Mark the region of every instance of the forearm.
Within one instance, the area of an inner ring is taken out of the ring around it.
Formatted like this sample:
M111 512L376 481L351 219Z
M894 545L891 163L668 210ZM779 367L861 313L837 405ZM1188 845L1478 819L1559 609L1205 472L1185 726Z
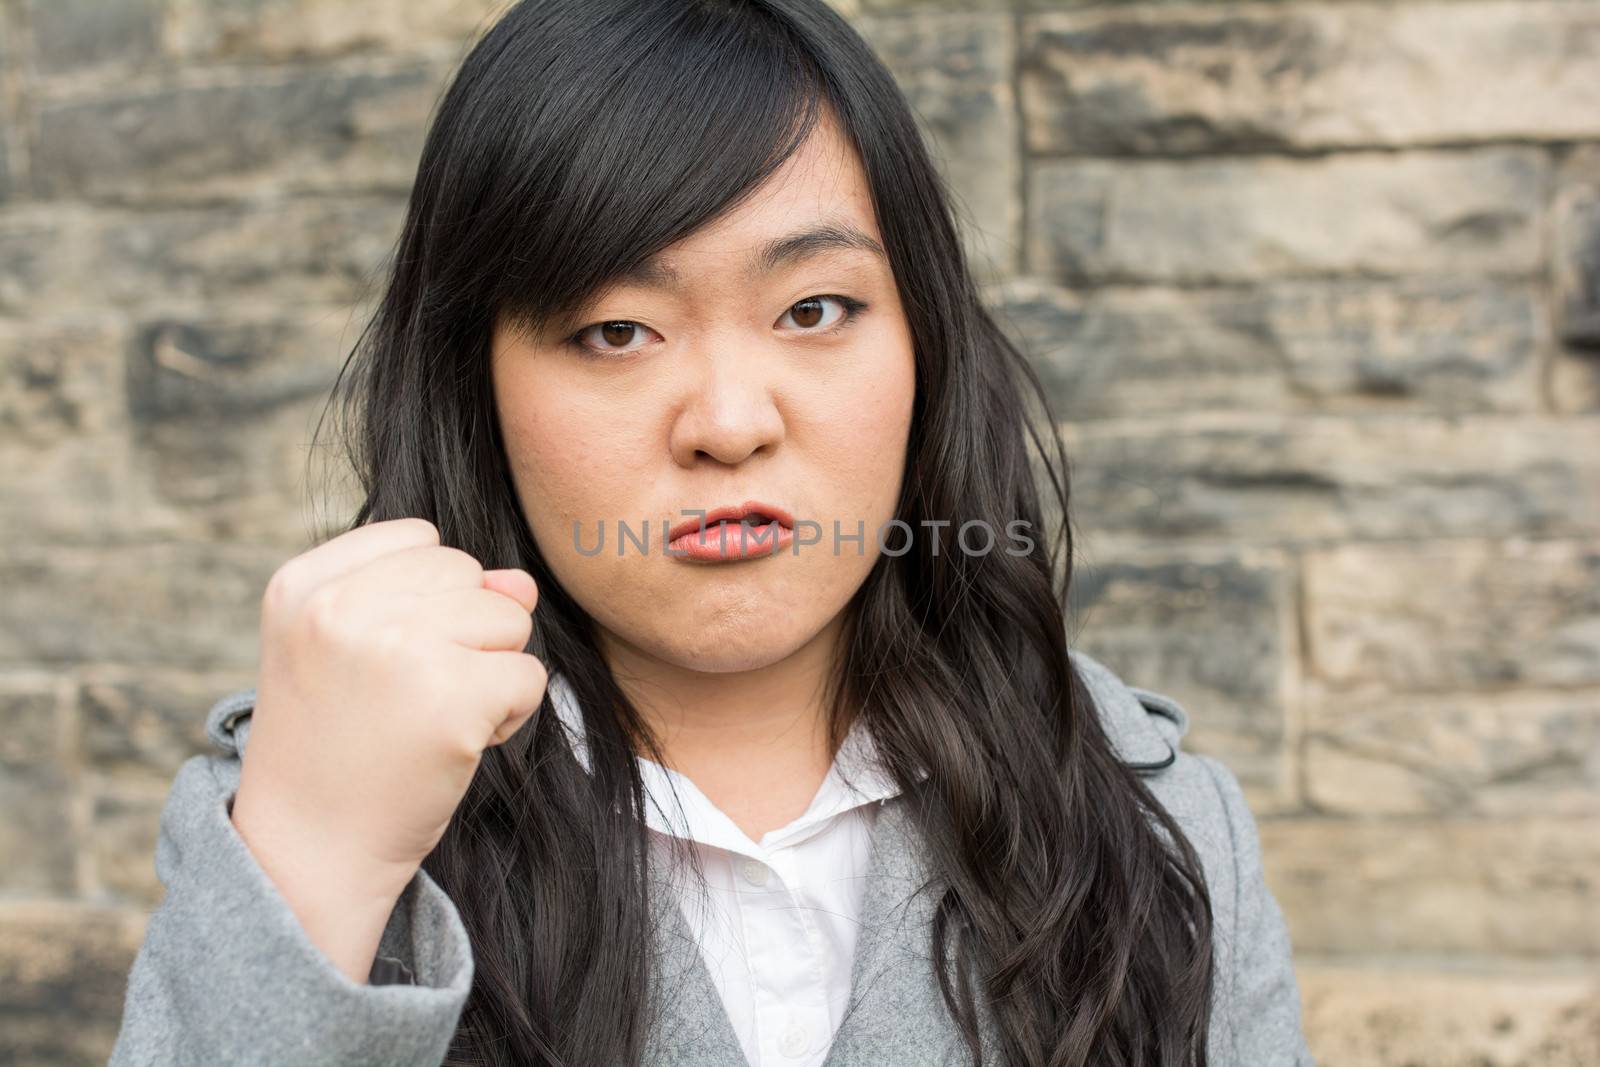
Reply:
M381 938L400 895L414 870L372 870L356 865L348 850L317 834L314 828L298 826L289 814L276 811L250 790L248 769L242 775L240 789L228 806L230 822L293 912L309 939L339 970L357 984L366 984Z

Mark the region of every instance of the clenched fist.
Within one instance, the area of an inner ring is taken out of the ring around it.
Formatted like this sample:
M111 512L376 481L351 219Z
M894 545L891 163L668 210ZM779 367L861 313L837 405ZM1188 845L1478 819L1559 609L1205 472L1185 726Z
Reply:
M270 579L262 602L260 670L256 702L232 813L233 824L318 943L353 980L364 981L392 904L440 838L464 795L485 749L509 738L540 707L548 680L544 665L526 651L538 589L523 570L486 570L468 552L441 545L438 530L427 520L406 517L353 529L290 560Z

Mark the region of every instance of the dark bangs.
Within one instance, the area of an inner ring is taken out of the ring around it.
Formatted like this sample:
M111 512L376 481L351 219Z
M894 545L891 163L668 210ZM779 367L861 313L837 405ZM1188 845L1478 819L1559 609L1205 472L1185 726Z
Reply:
M432 132L441 142L424 153L440 171L420 179L449 185L452 195L430 198L435 210L426 227L445 235L436 250L425 237L417 254L470 291L441 293L441 299L473 306L480 328L504 320L531 332L564 319L612 280L704 225L750 194L807 138L819 115L819 77L803 52L766 17L736 17L744 4L635 0L611 5L523 5L510 14L476 46L485 56L466 64L443 109L457 120ZM475 262L452 264L434 258L470 248Z

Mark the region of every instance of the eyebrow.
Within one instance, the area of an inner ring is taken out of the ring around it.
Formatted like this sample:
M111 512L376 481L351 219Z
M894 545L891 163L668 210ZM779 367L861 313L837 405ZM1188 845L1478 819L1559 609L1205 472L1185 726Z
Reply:
M849 223L835 222L809 227L768 241L757 248L746 268L747 276L754 277L773 272L781 267L833 250L859 250L887 259L884 249L877 240ZM680 273L655 257L621 274L621 283L661 289L683 289L686 284Z

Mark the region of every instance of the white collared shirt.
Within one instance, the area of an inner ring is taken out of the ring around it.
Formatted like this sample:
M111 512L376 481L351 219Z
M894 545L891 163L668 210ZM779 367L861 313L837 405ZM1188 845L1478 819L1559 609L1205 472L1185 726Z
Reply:
M638 756L647 798L646 821L663 847L668 835L690 841L704 871L709 899L702 901L692 870L674 880L680 908L699 941L702 954L751 1067L818 1067L826 1057L847 1005L872 828L881 802L899 791L894 781L873 768L874 747L868 730L857 720L805 813L754 842L685 775ZM548 685L553 707L570 733L580 764L589 769L585 731L574 694L562 675L553 674Z

